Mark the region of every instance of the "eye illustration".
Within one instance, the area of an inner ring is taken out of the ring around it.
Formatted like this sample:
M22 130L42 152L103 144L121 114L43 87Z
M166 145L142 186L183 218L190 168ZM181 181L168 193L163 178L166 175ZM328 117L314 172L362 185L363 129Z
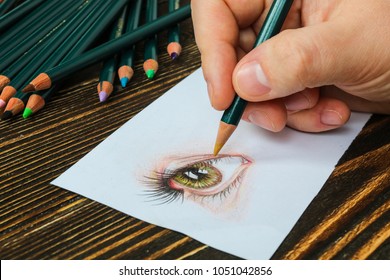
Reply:
M222 200L229 196L232 191L239 187L247 169L252 163L250 159L242 155L222 155L217 156L209 155L202 155L182 157L171 158L162 166L158 170L154 171L152 176L147 177L147 182L150 187L147 191L147 195L154 201L159 201L162 203L168 203L186 198L195 200L214 199L218 198Z

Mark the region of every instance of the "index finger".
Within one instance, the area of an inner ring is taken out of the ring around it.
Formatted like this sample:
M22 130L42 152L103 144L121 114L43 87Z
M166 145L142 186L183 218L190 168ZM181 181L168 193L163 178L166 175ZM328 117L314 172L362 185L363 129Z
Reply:
M237 49L239 42L239 36L240 28L244 28L249 26L259 18L263 9L263 1L258 1L248 0L244 1L228 0L215 0L211 1L197 0L191 0L192 14L192 18L194 26L195 37L201 56L203 73L207 84L211 103L214 108L218 110L225 110L231 103L235 94L232 82L232 74L238 60L237 55Z

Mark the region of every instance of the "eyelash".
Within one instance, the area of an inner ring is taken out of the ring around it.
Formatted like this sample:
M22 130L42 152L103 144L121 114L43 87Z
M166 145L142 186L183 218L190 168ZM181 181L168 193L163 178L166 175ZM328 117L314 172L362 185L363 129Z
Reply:
M151 201L156 201L160 200L160 204L166 204L171 203L178 200L184 201L185 189L180 190L174 189L170 187L168 181L182 168L179 168L175 170L169 170L167 169L162 172L155 172L153 177L144 177L147 179L147 183L152 189L147 190L147 196L151 198ZM224 189L216 194L203 196L194 194L189 194L195 198L203 200L211 198L213 200L219 197L220 200L222 200L228 196L234 188L235 188L241 183L243 176L244 172L240 172L230 184ZM217 163L223 160L222 156L221 158L215 158L196 162L191 164L191 166L199 163L212 166Z

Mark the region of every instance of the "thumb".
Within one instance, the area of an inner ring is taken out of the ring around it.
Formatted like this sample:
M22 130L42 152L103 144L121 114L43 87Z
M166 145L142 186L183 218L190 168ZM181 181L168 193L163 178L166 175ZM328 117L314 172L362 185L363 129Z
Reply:
M233 83L235 90L240 97L252 102L263 101L282 97L310 88L339 83L345 83L353 73L354 65L349 65L353 59L351 49L347 46L352 43L342 30L335 34L337 27L328 22L322 24L296 29L286 30L266 41L247 54L237 65L233 73Z

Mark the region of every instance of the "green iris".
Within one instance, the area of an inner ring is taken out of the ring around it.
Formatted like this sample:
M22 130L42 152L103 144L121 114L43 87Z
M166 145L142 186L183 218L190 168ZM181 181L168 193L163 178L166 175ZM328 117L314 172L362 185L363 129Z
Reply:
M211 165L204 162L200 162L177 170L174 175L171 179L182 186L194 189L203 189L212 187L220 183L222 179L222 175L220 171Z

